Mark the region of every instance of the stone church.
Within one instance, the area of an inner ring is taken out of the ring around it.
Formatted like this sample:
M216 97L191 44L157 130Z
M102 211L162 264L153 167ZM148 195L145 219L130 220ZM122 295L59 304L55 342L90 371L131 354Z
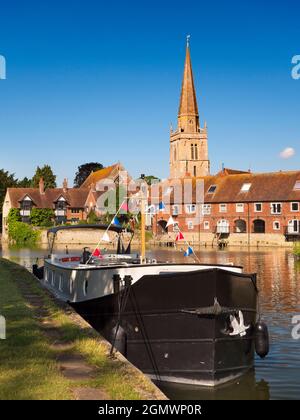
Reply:
M209 175L210 171L210 163L208 157L207 128L205 123L202 129L200 123L195 89L193 75L190 52L189 43L187 43L183 79L182 84L177 127L174 132L171 128L170 139L170 178L181 178L187 176L192 176L196 177Z

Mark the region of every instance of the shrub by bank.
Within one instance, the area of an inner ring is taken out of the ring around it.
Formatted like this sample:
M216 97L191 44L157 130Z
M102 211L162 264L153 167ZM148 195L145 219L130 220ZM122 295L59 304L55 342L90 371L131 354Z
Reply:
M300 259L300 242L296 242L293 247L293 252L295 256L299 259Z
M20 213L19 209L13 208L9 211L8 220L8 230L9 240L13 243L20 246L32 246L36 245L39 240L40 236L40 231L34 228L30 225L21 221Z

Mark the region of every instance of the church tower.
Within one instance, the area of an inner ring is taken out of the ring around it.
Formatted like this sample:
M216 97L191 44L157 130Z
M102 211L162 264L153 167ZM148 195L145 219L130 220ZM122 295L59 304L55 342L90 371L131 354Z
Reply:
M180 101L178 116L178 125L176 131L171 130L170 137L170 178L177 178L193 176L204 176L209 175L210 169L210 163L208 158L207 131L206 122L204 128L200 128L199 116L193 77L188 36L187 39L186 54Z

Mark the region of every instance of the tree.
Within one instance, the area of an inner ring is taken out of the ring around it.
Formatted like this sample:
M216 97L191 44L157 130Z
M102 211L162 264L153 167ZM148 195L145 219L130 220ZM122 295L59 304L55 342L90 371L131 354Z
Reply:
M148 175L150 176L145 176L144 179L147 184L150 185L153 183L161 182L160 181L160 179L159 178L152 175Z
M77 171L75 175L74 184L74 188L79 188L90 174L93 170L94 173L96 171L104 168L102 164L97 162L89 162L91 163L86 163L79 166Z
M36 170L34 177L33 175L31 186L34 188L38 188L39 184L40 178L43 178L44 182L45 189L52 188L56 188L56 174L55 176L50 165L45 165L41 168L38 166Z
M1 169L0 172L0 216L2 219L2 208L7 188L14 187L17 185L17 181L14 174L9 174L9 172L4 170L5 169Z
M18 180L17 185L17 187L22 188L30 188L32 184L32 179L30 179L26 177L25 176L22 180Z

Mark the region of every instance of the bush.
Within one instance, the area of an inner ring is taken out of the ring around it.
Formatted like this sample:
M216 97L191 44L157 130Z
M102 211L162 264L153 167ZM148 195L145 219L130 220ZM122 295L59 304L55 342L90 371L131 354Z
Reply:
M31 211L30 219L33 226L46 227L52 226L53 225L54 213L52 209L46 208L42 209L38 208L33 208Z
M16 221L14 222L9 223L8 228L8 232L10 240L12 240L16 245L29 246L35 245L39 238L40 231L35 230L29 225L25 223L17 221Z
M8 217L8 231L9 239L17 245L23 246L28 245L30 246L35 245L39 238L40 232L34 229L29 225L20 221L21 219L20 214L20 210L15 208L11 208L9 212Z
M96 214L93 210L91 210L88 215L87 220L88 223L90 224L94 224L98 222L98 218Z
M300 257L300 242L296 242L294 245L293 250L294 255L298 257L299 259Z
M19 222L21 221L20 210L17 208L11 208L8 215L8 220L7 218L8 225L12 223Z

